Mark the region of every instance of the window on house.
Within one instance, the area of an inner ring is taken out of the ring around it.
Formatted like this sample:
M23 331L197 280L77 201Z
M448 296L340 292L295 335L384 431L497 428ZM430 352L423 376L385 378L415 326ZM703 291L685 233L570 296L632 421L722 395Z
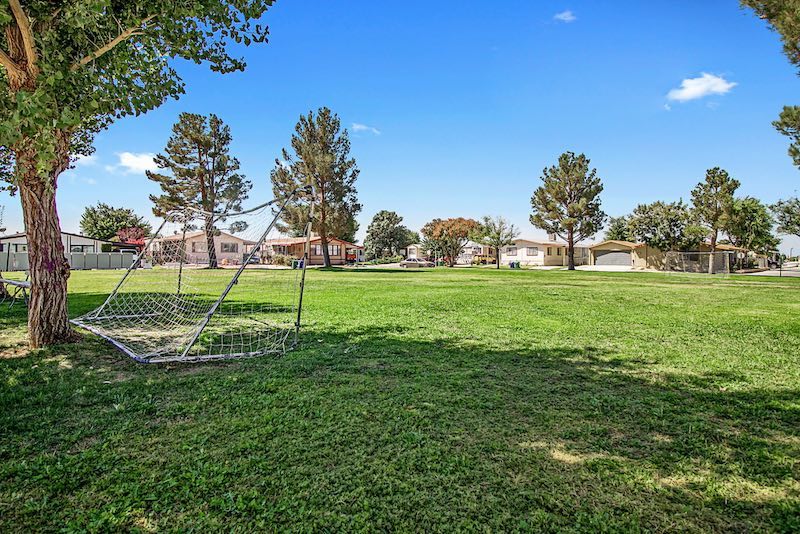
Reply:
M329 245L328 247L328 251L330 256L339 256L341 253L340 245Z
M238 253L239 249L239 244L235 242L222 242L221 245L221 253Z
M18 253L26 253L28 252L28 248L27 244L14 244L14 251Z
M553 255L552 251L552 247L547 247L547 254L548 256L552 256Z
M517 247L507 247L506 251L506 255L511 256L516 256L517 254Z
M527 247L526 251L526 255L529 256L537 256L539 252L538 247Z
M561 256L562 254L562 249L560 248L556 248L557 254L557 256Z
M196 241L192 241L191 247L191 251L194 253L204 253L208 251L207 248L207 244L206 242Z
M94 245L71 245L70 250L71 253L95 253Z

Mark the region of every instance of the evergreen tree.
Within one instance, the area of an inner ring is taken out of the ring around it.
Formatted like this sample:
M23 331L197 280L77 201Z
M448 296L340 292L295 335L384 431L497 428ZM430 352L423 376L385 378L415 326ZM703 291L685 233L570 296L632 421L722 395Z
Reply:
M731 211L725 230L726 234L733 245L755 252L765 254L775 250L780 242L773 234L774 220L770 214L767 206L757 199L752 197L734 199Z
M120 230L138 228L146 235L152 233L152 227L145 219L136 215L130 208L115 208L103 203L99 203L95 206L87 206L84 210L80 222L80 229L86 235L98 239L109 240L116 236Z
M681 201L670 203L658 201L650 204L641 204L636 207L629 218L629 230L632 234L632 241L637 241L662 251L678 251L695 249L704 237L704 230L693 223L692 216L687 206Z
M771 207L777 222L777 231L782 234L791 235L800 237L800 198L792 198L779 201Z
M239 173L239 161L230 155L230 144L232 140L229 128L215 115L204 116L190 113L181 113L172 129L173 133L166 145L165 154L158 154L154 160L159 168L169 170L169 175L147 171L147 177L159 184L163 192L160 196L149 196L155 205L153 211L158 216L164 216L167 212L191 207L205 212L204 225L210 268L218 268L213 236L219 231L214 225L226 219L225 214L240 210L242 201L246 199L252 186L251 182Z
M531 199L533 213L530 217L530 222L535 226L560 237L567 242L568 270L574 270L574 247L576 243L595 234L602 226L606 216L601 209L599 195L603 189L601 181L596 175L596 169L589 170L590 161L584 154L576 155L572 152L566 152L559 157L558 165L543 169L542 184L534 193Z
M484 216L478 232L478 236L482 242L495 249L496 261L496 268L500 268L500 258L502 247L513 244L515 238L519 236L519 230L502 217L493 217Z
M612 240L634 242L636 238L631 230L629 217L623 216L618 217L612 217L609 221L609 226L605 233L605 240Z
M400 223L404 219L393 211L382 210L374 216L367 230L367 234L364 242L365 252L368 258L377 258L397 255L401 249L413 243L413 239L418 236Z
M734 195L740 184L737 180L731 178L725 170L715 167L707 171L704 181L700 182L692 191L693 213L698 223L706 229L710 244L710 252L715 253L719 233L724 230L729 219L733 205ZM714 261L710 261L709 266L709 273L713 272Z
M69 324L67 310L67 282L70 267L65 257L55 199L58 178L76 156L91 154L93 135L120 117L140 115L185 92L184 84L171 63L176 58L209 65L212 70L223 73L244 70L245 62L229 55L229 46L265 41L269 30L257 22L273 2L269 0L238 2L211 0L187 2L168 0L131 0L111 2L107 0L49 1L11 0L0 4L0 29L5 37L0 56L0 178L8 183L8 189L19 192L27 237L31 288L28 318L29 337L32 348L78 339Z
M355 218L362 208L358 202L355 184L360 171L350 153L350 144L348 130L342 130L339 117L326 107L300 117L291 140L292 154L284 148L282 152L282 159L278 159L270 177L274 195L278 197L287 196L298 188L311 185L314 195L297 197L287 205L282 216L283 223L280 229L294 235L301 235L310 218L313 227L320 237L325 266L331 266L328 249L328 239L333 236L353 243L358 226Z

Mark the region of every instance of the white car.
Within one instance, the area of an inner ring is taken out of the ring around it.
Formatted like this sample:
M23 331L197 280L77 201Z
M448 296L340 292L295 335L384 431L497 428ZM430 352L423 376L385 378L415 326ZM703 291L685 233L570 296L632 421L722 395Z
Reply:
M408 259L401 261L399 265L403 268L414 268L431 267L435 267L435 263L419 258L408 258Z

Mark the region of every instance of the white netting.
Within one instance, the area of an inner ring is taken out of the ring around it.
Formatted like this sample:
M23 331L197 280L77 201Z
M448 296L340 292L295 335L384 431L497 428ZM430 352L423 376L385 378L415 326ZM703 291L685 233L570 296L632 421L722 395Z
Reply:
M102 336L139 361L154 362L208 359L267 354L282 354L296 339L302 295L308 240L297 239L279 249L270 243L277 235L272 205L264 205L256 209L223 217L192 211L170 214L132 267L103 305L73 322Z
M728 251L716 252L681 252L671 251L666 253L665 260L665 270L669 272L690 273L721 274L730 274L733 257L733 253Z

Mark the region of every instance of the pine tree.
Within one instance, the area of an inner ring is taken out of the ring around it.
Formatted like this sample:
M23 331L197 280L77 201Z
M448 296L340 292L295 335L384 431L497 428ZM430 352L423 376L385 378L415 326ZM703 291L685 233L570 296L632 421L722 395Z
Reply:
M300 117L291 140L292 154L283 148L281 159L276 159L276 165L270 175L274 196L285 197L302 186L312 186L313 194L309 196L300 196L291 201L282 214L282 224L280 229L294 235L301 235L307 222L311 220L313 229L319 234L323 253L323 260L326 267L331 265L328 248L328 241L332 236L353 243L358 225L355 218L362 208L358 202L355 184L359 174L355 159L351 157L349 135L346 129L342 130L339 117L326 107Z
M601 181L596 175L596 169L589 169L590 161L584 154L576 155L572 152L566 152L559 157L558 165L543 169L542 184L534 193L531 199L533 212L529 219L533 225L546 231L557 235L567 242L568 270L574 270L574 244L593 235L602 227L606 215L600 208L601 203L599 197L603 189Z
M610 218L608 228L604 236L605 240L612 240L633 242L636 239L631 230L630 223L630 217L624 216L614 217Z
M163 174L147 171L147 177L159 184L164 194L150 197L155 205L153 212L162 218L167 212L191 207L205 212L204 225L210 268L218 268L213 236L218 232L214 222L225 220L225 214L240 210L242 201L246 199L252 186L251 182L239 173L239 161L230 155L230 144L232 140L229 128L215 115L206 116L182 112L172 129L173 133L166 146L165 154L159 154L154 159L159 168L169 170L171 174Z
M704 181L700 182L692 191L693 212L699 224L706 229L710 243L710 252L715 253L719 233L725 229L733 207L734 195L740 184L737 180L731 178L727 172L718 167L707 170ZM714 261L709 261L709 273L713 272Z

